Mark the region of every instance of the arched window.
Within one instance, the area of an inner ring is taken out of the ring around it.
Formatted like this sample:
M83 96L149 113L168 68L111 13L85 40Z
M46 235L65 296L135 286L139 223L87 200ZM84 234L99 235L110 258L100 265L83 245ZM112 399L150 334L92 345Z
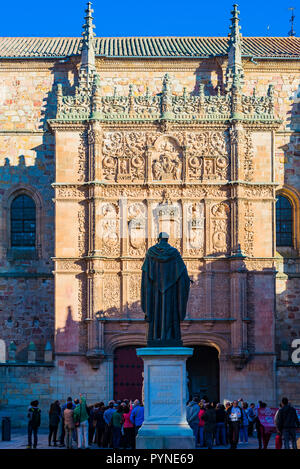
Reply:
M33 199L27 195L21 194L16 197L12 202L11 207L11 247L21 247L34 248L36 243L36 208L35 203Z
M292 206L288 198L282 195L278 195L276 205L276 246L293 246L293 235L292 237L293 229Z

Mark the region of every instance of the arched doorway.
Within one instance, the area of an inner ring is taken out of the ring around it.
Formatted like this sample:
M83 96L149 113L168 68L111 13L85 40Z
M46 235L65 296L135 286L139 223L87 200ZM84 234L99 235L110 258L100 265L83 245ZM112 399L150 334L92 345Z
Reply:
M196 394L201 398L208 397L209 401L219 401L219 356L218 351L216 348L209 346L196 345L193 346L194 352L192 356L187 361L188 394L190 399L191 397Z
M143 371L143 360L135 354L138 346L132 345L116 348L114 352L114 400L123 399L142 399Z

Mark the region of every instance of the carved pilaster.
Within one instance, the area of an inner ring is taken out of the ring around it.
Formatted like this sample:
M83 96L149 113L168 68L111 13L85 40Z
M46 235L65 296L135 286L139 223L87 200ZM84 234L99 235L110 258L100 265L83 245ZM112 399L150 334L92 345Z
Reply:
M209 318L213 317L212 306L212 277L213 275L211 270L212 266L211 262L207 263L206 262L205 281L205 316Z
M231 357L237 368L243 368L248 359L249 351L248 353L247 332L247 272L241 254L240 258L231 259L230 290L230 305L231 315L235 320L231 326Z

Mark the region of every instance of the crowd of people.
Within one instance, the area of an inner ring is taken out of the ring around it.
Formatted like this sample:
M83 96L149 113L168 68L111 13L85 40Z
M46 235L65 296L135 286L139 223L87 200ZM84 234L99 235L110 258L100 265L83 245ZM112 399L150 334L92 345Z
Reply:
M88 406L85 397L80 394L79 399L73 400L70 396L62 406L58 400L51 404L49 412L49 428L48 445L69 448L89 448L94 444L101 448L126 449L135 449L137 432L144 422L144 406L139 400L130 401L126 399L116 401L110 400L107 406L102 402ZM210 402L195 395L192 400L188 402L186 414L188 423L193 431L196 448L206 447L210 449L214 446L226 446L230 445L230 449L236 449L239 442L247 444L249 436L254 436L255 430L259 449L267 449L271 434L260 421L258 409L267 407L266 403L259 401L257 406L253 403L249 404L242 399L228 402L224 405L220 403ZM277 450L283 446L288 450L291 442L292 449L296 449L296 429L300 427L296 411L289 403L287 398L283 398L274 420L277 432L275 442ZM32 401L28 411L28 448L36 448L38 441L38 431L41 421L41 412L38 401Z
M135 449L135 441L138 431L144 420L144 408L142 404L138 399L131 401L125 399L116 401L111 400L106 407L103 401L92 405L88 406L85 397L80 394L80 398L73 401L72 397L68 397L65 403L62 406L58 400L51 404L49 412L49 427L48 446L54 446L65 447L68 449L75 448L86 449L95 444L100 448L127 449ZM28 449L37 447L38 441L38 430L41 420L41 411L38 406L38 401L32 401L28 411ZM59 438L57 438L59 432Z
M239 442L248 444L248 437L254 435L255 430L259 449L267 449L272 432L269 430L260 422L258 408L265 409L268 405L260 400L257 406L253 403L249 404L242 399L228 402L224 405L220 403L208 402L204 399L194 396L192 400L187 404L187 420L193 431L196 448L205 447L211 449L214 443L217 446L225 446L230 445L230 449L236 449ZM275 440L276 449L281 449L284 443L284 449L290 449L290 442L293 449L297 449L296 436L296 430L300 425L297 415L296 410L289 404L288 399L284 397L280 403L280 407L274 418L274 422L277 433Z

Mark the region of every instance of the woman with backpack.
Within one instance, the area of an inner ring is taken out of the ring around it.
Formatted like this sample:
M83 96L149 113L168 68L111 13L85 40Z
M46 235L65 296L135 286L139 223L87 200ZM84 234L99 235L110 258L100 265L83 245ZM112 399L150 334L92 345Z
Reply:
M49 431L48 442L48 446L51 446L51 441L53 435L53 440L54 446L57 446L56 436L57 436L58 427L60 422L61 410L59 401L56 400L55 402L51 404L49 412Z
M37 435L41 420L41 411L38 407L39 402L37 400L33 401L32 400L30 407L28 408L28 412L27 416L28 420L28 444L27 448L31 450L32 444L32 433L34 437L33 448L36 449L38 441L38 439Z

